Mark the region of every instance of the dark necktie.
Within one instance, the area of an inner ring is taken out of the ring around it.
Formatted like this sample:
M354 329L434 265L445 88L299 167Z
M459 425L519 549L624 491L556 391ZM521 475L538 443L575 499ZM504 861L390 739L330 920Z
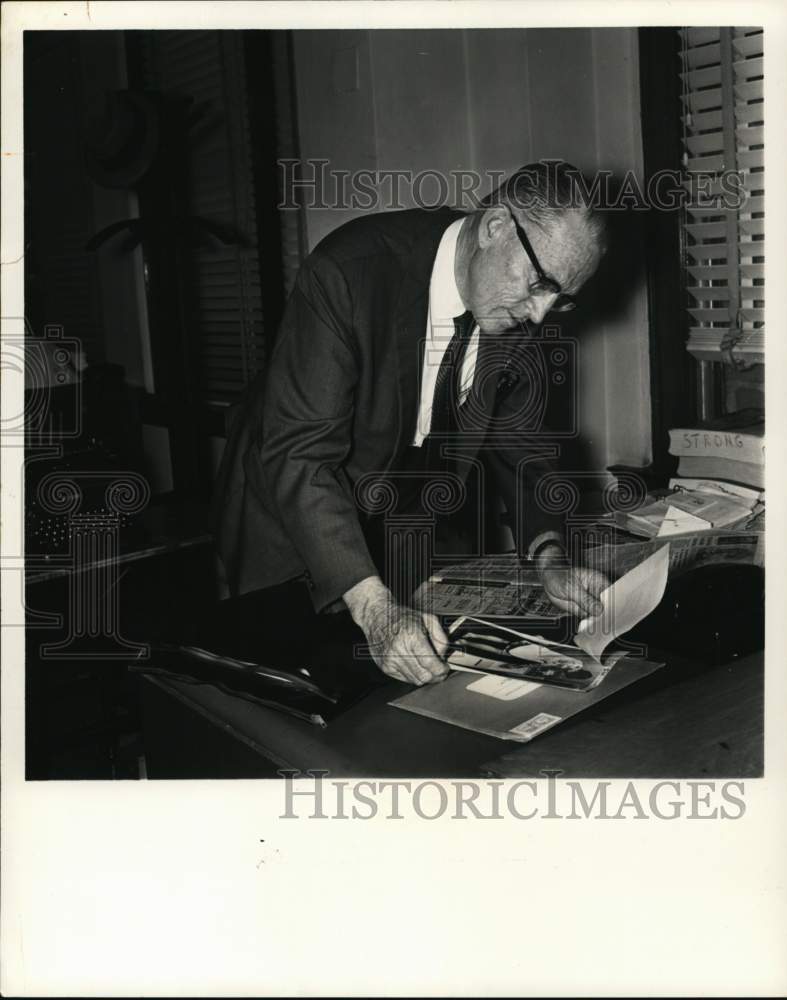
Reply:
M441 361L435 386L430 427L430 434L446 434L457 429L456 410L459 400L459 389L462 365L475 323L472 312L468 311L454 319L454 334Z

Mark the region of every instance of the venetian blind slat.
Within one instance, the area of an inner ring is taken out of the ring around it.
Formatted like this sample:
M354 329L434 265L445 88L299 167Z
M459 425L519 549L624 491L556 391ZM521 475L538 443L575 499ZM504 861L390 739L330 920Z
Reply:
M764 337L764 168L763 31L755 27L729 28L681 28L682 51L679 72L682 83L681 118L684 134L684 166L689 197L683 224L690 331L688 350L700 360L722 360L721 343L728 331L737 330L740 337L735 349L750 360L762 360ZM730 102L725 103L724 94L730 94Z

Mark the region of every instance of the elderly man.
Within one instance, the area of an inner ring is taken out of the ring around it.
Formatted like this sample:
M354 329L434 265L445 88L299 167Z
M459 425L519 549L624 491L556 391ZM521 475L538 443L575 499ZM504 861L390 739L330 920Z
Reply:
M231 593L238 595L300 579L308 587L315 612L346 606L367 637L381 670L393 677L418 684L442 678L448 671L441 657L447 640L436 617L415 611L385 583L387 567L372 556L368 518L358 497L373 474L404 486L430 477L452 483L480 462L489 470L508 511L516 516L517 550L537 565L546 593L558 608L585 616L600 611L598 595L607 582L600 573L567 563L559 518L534 501L534 487L550 466L542 435L531 419L534 398L542 391L520 349L547 314L573 308L573 296L594 272L604 251L603 222L581 198L575 169L552 161L523 167L468 216L449 210L378 213L354 220L327 236L302 264L265 376L251 386L233 424L218 483L219 522L216 539ZM403 510L418 510L418 502L403 489Z

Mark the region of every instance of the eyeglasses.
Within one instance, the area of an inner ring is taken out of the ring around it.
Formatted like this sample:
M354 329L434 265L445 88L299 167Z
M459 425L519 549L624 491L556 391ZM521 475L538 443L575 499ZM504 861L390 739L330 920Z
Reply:
M566 312L575 309L577 305L576 300L570 295L562 291L562 287L557 281L546 274L540 264L524 229L519 223L511 211L511 216L519 239L538 276L538 280L529 286L530 294L536 294L546 292L557 296L549 311Z

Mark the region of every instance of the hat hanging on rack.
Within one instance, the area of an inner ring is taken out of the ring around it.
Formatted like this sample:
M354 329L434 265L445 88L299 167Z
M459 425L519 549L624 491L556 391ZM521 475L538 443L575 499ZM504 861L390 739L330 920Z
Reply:
M159 150L161 135L160 109L151 95L129 90L106 91L86 110L83 123L83 136L85 165L90 177L103 187L119 189L134 187L147 173L154 163Z

